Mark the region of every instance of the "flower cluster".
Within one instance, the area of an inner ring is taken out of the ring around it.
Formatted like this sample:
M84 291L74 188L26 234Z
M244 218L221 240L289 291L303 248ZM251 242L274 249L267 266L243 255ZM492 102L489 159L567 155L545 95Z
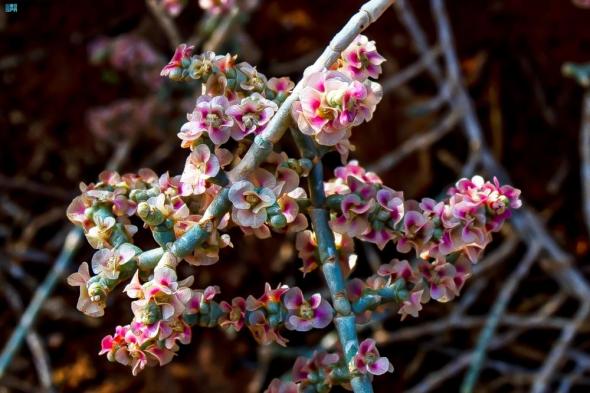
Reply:
M289 232L297 232L308 227L307 219L299 210L297 200L306 198L305 191L299 187L299 175L293 170L286 166L279 165L271 172L266 169L260 168L256 170L245 179L234 183L229 190L229 199L232 204L231 218L234 223L238 225L247 233L253 233L260 238L268 238L270 234L269 227L278 230L283 230Z
M376 52L374 43L360 34L342 54L336 70L325 70L313 73L307 76L306 85L300 95L300 100L295 103L292 108L292 115L302 133L312 136L318 144L326 146L335 146L345 161L352 146L348 140L351 134L351 128L359 125L365 121L370 121L377 105L382 97L382 90L379 84L368 79L369 76L375 78L379 75L381 62L385 60Z
M315 351L310 359L302 356L297 357L293 367L291 375L292 381L285 382L275 378L264 393L284 393L308 391L321 392L326 392L336 385L342 385L348 387L348 373L341 354L322 352Z
M91 62L98 65L107 63L118 71L125 71L133 78L137 79L153 90L159 89L163 81L158 76L158 69L164 60L161 54L156 51L147 41L136 35L132 34L125 34L114 38L100 37L91 42L89 46L89 53Z
M363 240L375 243L382 249L390 240L397 244L397 250L406 253L413 249L420 258L425 260L434 259L441 261L454 254L465 254L471 262L476 262L481 252L491 240L491 233L499 230L504 222L511 214L511 210L521 206L520 191L510 186L501 186L496 178L493 183L484 181L479 175L470 179L461 179L450 189L448 198L439 202L426 197L420 202L404 199L403 194L383 185L380 179L373 173L367 172L354 160L335 171L336 178L327 183L325 188L331 199L338 204L337 212L331 222L332 229L339 233L345 233Z
M182 317L188 303L191 298L191 291L189 287L193 281L193 276L179 282L174 269L176 261L171 254L165 254L162 260L154 270L152 279L142 284L137 271L124 291L134 300L131 305L134 317L129 325L117 328L114 336L106 336L102 342L100 354L107 354L107 359L131 366L134 376L147 365L159 364L163 365L171 361L175 353L179 348L177 343L186 344L191 341L191 329Z
M283 346L288 342L280 333L280 328L297 331L307 331L313 328L320 329L325 327L332 321L333 313L332 306L317 293L306 299L299 288L280 285L274 289L266 283L264 294L258 298L250 296L246 299L237 296L230 302L222 301L218 303L213 299L220 292L218 287L210 286L203 290L189 289L193 282L193 276L178 281L175 268L179 260L169 253L164 253L149 280L142 283L138 270L124 290L130 298L135 299L131 305L134 317L130 324L123 327L118 327L114 335L106 336L103 340L100 354L106 354L109 360L131 366L134 375L148 365L168 363L179 349L178 344L188 344L191 339L191 325L210 326L219 326L226 329L230 328L239 331L245 326L250 330L254 338L261 344L276 342ZM80 273L76 273L68 279L73 284L79 277Z
M346 365L341 353L314 352L311 358L301 356L296 359L291 374L292 381L282 381L275 378L264 393L319 392L329 392L333 386L341 385L350 391L350 373L359 374L381 375L387 372L393 372L393 367L387 358L380 356L373 339L366 339L360 343L357 353L351 361L350 365Z

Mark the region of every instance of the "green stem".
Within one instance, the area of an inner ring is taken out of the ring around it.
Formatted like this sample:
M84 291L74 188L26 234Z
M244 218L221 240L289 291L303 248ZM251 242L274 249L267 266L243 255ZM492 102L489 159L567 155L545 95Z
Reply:
M338 262L334 235L329 225L329 212L325 209L326 199L323 180L323 168L321 160L312 167L309 178L309 186L312 203L311 215L312 227L316 235L322 271L330 292L336 315L334 320L347 365L350 365L358 350L358 340L355 321L356 317L352 312L352 308L347 296L345 279ZM372 384L368 377L363 374L352 375L351 384L355 393L368 393L373 392ZM311 150L313 143L309 137L302 135L295 138L304 157L316 156L316 152Z

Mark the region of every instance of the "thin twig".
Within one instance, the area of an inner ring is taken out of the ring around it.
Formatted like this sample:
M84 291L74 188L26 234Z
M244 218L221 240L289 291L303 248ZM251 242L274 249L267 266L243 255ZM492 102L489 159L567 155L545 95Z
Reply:
M217 27L213 32L209 38L203 45L203 50L216 52L219 49L240 18L240 11L238 7L234 7L221 21Z
M414 63L388 78L383 80L382 84L383 92L386 93L391 91L410 81L417 76L433 63L441 53L441 49L439 46L435 46L423 55Z
M473 358L472 352L456 357L446 366L428 375L417 385L413 388L405 393L426 393L438 387L448 379L456 375L469 365ZM489 350L496 350L508 344L521 334L524 328L519 327L494 338L489 345ZM556 296L552 301L545 304L539 312L540 319L544 320L554 313L559 306L563 301L563 296Z
M170 48L175 49L181 42L181 37L179 32L171 17L167 14L163 8L158 4L156 0L146 0L146 4L164 32L169 42Z
M487 348L506 309L511 298L518 287L520 282L528 272L539 253L541 249L537 243L533 243L529 248L526 254L504 285L487 318L486 323L479 336L477 343L469 369L463 381L461 388L461 393L471 393L474 388L486 356Z
M474 266L472 271L474 276L479 276L483 275L486 271L494 267L499 263L507 258L516 248L520 241L519 237L510 230L510 234L504 242L497 248L488 254L483 260L479 262Z
M42 305L52 291L58 281L62 276L66 269L74 253L80 244L82 236L82 230L76 227L70 231L67 237L61 253L43 283L39 286L26 310L23 314L18 325L7 342L0 356L0 378L3 376L12 359L19 348L34 322Z
M425 133L419 134L405 141L393 151L385 155L373 164L368 165L368 170L379 173L383 173L391 169L399 162L416 150L426 148L439 140L452 130L463 115L455 110L453 110L446 114L443 118L435 127Z
M34 329L31 329L26 336L26 342L33 356L33 360L41 385L46 392L53 392L54 390L52 382L50 362L42 340ZM14 287L8 282L4 278L2 274L0 274L1 291L2 289L8 303L17 314L22 314L23 305L20 296Z
M583 104L580 137L581 174L582 180L582 193L587 233L590 237L590 89L588 89L584 95Z
M562 331L562 333L550 352L541 369L538 373L532 386L531 393L541 393L549 391L549 384L552 379L553 373L557 371L558 367L563 359L567 349L571 344L582 323L587 319L590 314L590 302L586 298L580 306L575 316L572 320Z
M442 48L446 64L448 77L451 85L456 85L456 94L451 98L455 108L464 108L465 114L463 121L465 131L469 141L470 155L466 166L464 175L472 173L478 161L483 139L481 126L478 120L471 100L462 82L460 68L453 42L453 38L447 14L444 5L443 0L431 0L431 6L436 24L439 42Z
M0 173L0 187L7 189L22 190L27 191L35 195L51 197L59 200L70 201L74 195L74 194L62 189L48 184L36 183L28 179L16 177L15 178L11 178Z

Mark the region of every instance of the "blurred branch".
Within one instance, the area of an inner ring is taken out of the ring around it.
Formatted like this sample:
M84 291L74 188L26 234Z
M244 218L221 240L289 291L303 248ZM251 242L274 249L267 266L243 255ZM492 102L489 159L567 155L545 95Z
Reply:
M583 203L587 233L590 237L590 89L587 90L584 96L583 103L580 137L581 172L582 182L582 193Z
M435 46L422 55L420 59L397 73L386 79L382 83L383 92L385 94L401 86L417 76L434 62L441 53L441 49L439 46Z
M42 340L39 335L35 330L31 329L26 336L26 341L32 355L34 364L42 387L47 392L53 392L54 390L52 382L50 362ZM17 314L22 314L23 305L20 297L17 291L10 283L5 280L4 276L0 272L0 287L4 294L8 303Z
M367 166L368 170L380 173L386 172L392 168L398 163L416 150L428 147L444 137L457 123L461 119L462 113L452 110L441 119L435 127L425 133L419 134L405 141L393 151L385 155L376 162Z
M484 327L480 333L470 366L461 386L461 393L472 393L476 383L485 359L488 346L496 330L500 320L504 314L509 302L517 288L520 282L528 272L533 263L536 259L541 249L537 243L533 243L529 248L526 254L517 267L505 283L488 316Z
M10 178L0 173L0 187L7 189L22 190L30 192L37 195L45 196L65 201L70 201L75 195L63 189L50 185L40 183L36 183L28 179L17 177Z
M590 314L590 304L585 300L580 306L575 316L567 326L563 330L557 342L556 342L535 379L530 393L540 393L547 392L551 380L553 375L558 369L559 366L565 355L566 350L571 344L576 334L580 328L583 322L587 319Z
M14 356L19 350L23 340L31 329L43 304L49 297L58 281L63 275L71 261L73 255L80 245L83 238L81 229L77 227L70 229L65 239L63 247L56 261L42 283L35 292L31 301L20 319L18 324L3 349L0 355L0 378L3 377ZM129 151L135 140L129 139L120 143L115 150L111 158L106 165L107 169L114 170L118 168L126 158L130 156Z
M43 283L39 286L26 310L23 314L18 325L5 345L0 357L0 378L3 377L14 356L19 349L24 339L30 330L44 302L53 290L57 282L62 276L66 269L74 253L79 246L82 238L82 232L80 228L75 228L70 231L67 237L61 253Z
M459 373L473 361L474 352L470 352L459 356L455 356L453 360L446 366L428 375L418 384L413 388L405 393L426 393L438 387L448 379L453 377ZM509 331L493 339L489 344L488 350L496 350L510 343L518 337L525 328L519 327ZM545 321L559 306L563 302L562 297L558 295L553 300L545 304L538 313L539 322ZM440 332L435 333L440 335Z
M451 85L456 85L456 94L451 97L451 105L460 108L464 108L465 112L463 122L464 129L469 142L470 155L464 169L463 175L468 175L473 173L480 156L483 141L481 125L479 123L471 100L462 82L461 72L453 42L453 38L447 14L444 5L443 0L431 0L431 5L436 25L440 45L441 45L446 63L447 77Z
M146 4L153 15L164 32L169 42L170 47L174 50L182 42L181 37L179 32L173 20L157 2L156 0L146 0Z
M240 17L240 11L238 7L234 7L221 21L217 27L213 32L209 38L203 45L203 50L216 52L221 46L238 21Z

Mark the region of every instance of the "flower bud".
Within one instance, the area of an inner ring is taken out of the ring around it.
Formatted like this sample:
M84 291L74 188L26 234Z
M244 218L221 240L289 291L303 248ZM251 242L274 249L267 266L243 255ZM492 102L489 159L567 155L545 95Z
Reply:
M287 225L287 221L286 217L282 214L278 214L273 216L270 218L270 225L273 227L278 229L283 228Z
M140 218L147 224L151 226L159 225L164 222L165 218L163 214L159 210L154 207L150 206L147 202L140 202L137 208L137 213Z

